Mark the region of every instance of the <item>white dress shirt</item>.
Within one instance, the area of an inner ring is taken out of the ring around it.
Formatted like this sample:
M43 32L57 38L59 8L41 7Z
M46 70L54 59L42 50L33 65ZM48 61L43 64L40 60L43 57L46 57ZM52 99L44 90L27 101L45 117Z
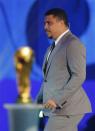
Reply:
M55 46L56 46L61 38L68 32L69 32L69 29L68 29L60 35L55 41Z

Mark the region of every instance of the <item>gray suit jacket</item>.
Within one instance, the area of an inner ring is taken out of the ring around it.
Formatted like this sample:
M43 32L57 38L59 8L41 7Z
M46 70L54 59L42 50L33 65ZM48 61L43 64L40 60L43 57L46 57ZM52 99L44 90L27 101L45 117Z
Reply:
M50 56L48 63L46 72L44 75L44 80L42 84L41 90L39 94L39 96L43 93L43 103L46 103L49 99L53 99L58 105L60 108L49 112L49 114L62 115L66 115L81 114L86 113L91 111L91 106L89 100L82 87L82 85L85 79L86 73L86 53L85 48L81 43L77 37L75 36L69 31L69 32L62 37ZM47 51L46 55L46 57L48 53L50 49L50 47ZM43 68L44 69L45 64L45 60L44 59Z

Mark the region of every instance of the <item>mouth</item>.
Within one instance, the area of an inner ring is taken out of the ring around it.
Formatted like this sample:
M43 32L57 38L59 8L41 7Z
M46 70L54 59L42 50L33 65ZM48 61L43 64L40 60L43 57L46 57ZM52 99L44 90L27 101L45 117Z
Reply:
M45 30L47 32L51 32L49 30Z

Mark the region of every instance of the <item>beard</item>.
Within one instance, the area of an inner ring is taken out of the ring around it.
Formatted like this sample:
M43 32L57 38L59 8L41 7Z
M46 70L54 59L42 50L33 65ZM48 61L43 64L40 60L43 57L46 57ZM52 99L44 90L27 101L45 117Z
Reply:
M52 39L53 38L51 34L51 32L47 31L46 32L46 33L49 39Z

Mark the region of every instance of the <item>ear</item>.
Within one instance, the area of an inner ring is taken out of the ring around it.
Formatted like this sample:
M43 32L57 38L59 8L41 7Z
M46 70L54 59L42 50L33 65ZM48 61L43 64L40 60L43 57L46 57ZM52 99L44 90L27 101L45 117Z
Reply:
M63 25L65 25L64 21L62 20L59 22Z

